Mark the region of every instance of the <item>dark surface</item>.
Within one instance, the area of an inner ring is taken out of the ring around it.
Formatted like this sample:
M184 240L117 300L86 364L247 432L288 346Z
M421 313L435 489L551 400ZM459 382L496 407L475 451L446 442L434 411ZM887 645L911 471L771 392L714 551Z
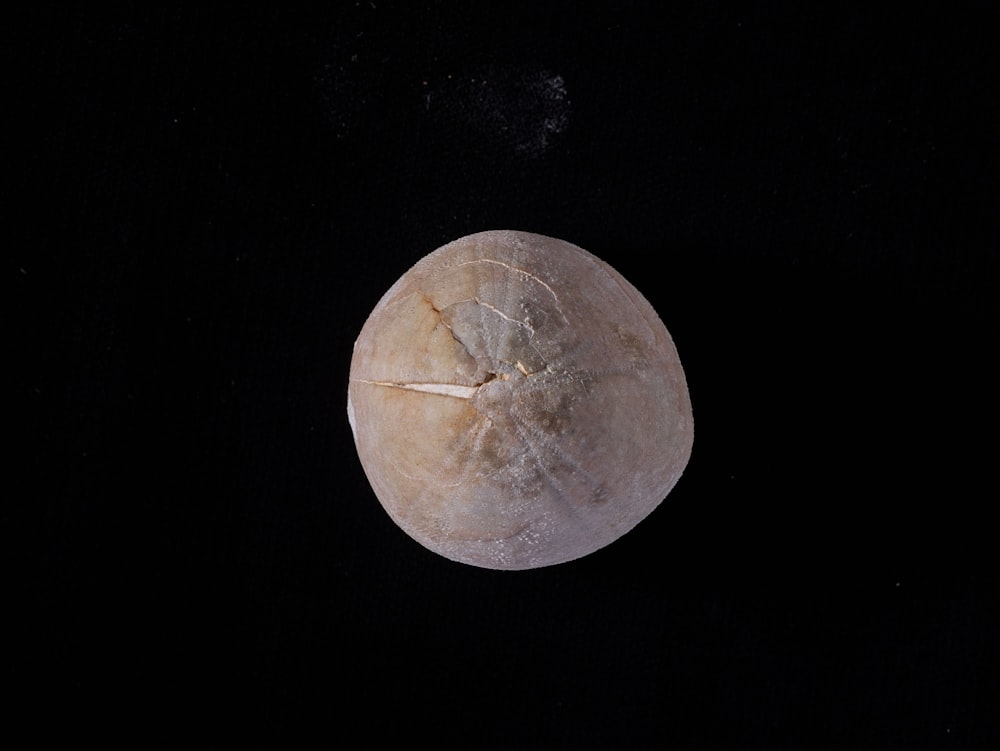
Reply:
M29 419L13 450L19 481L2 517L15 584L12 717L26 719L37 740L58 734L129 741L182 737L186 747L229 747L237 738L312 733L320 742L367 746L381 739L480 748L994 749L999 747L996 527L986 516L995 504L996 261L999 205L997 13L987 2L899 13L835 10L734 11L714 2L659 14L642 3L589 12L569 3L475 15L450 3L389 4L375 0L315 14L236 12L41 13L6 24L2 54L10 83L4 201L14 294L15 399ZM378 297L420 256L471 231L510 228L562 237L606 259L647 296L672 332L688 374L697 425L693 459L675 491L654 514L618 543L581 561L527 573L487 572L428 553L393 526L371 493L354 451L344 407L352 342Z

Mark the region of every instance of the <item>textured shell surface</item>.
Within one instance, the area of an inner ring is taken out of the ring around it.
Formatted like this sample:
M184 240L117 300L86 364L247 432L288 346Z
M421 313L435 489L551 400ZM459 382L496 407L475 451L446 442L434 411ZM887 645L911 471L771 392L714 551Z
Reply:
M620 537L653 511L678 481L692 451L693 425L691 406L682 366L668 331L646 299L607 263L568 242L524 232L490 231L463 237L427 255L397 281L376 305L355 343L349 382L348 414L359 456L372 488L390 517L415 540L449 559L492 569L528 569L565 562L593 552Z

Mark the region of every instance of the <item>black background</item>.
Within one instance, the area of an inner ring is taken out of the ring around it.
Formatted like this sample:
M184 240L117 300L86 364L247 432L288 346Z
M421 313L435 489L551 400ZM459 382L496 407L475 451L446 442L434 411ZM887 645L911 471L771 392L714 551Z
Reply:
M336 2L322 12L250 11L39 12L6 25L2 55L9 80L6 183L17 407L29 415L12 454L24 480L3 511L17 604L11 608L14 703L7 708L43 740L59 735L147 742L176 737L197 748L306 733L323 743L421 742L482 748L998 748L998 614L993 417L997 227L998 13L990 4L931 4L901 13L841 8L734 9L712 1L678 8L626 2L590 10L562 1L536 7ZM344 409L352 342L376 301L415 260L448 241L484 229L520 229L567 239L605 259L649 297L673 335L688 374L697 428L693 458L676 489L655 513L621 541L580 561L532 572L495 572L454 564L427 551L397 530L374 499L356 456Z

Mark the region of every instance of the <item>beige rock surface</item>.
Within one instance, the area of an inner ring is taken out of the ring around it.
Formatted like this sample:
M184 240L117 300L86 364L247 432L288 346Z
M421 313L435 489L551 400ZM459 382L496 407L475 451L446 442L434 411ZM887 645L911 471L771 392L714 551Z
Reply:
M694 424L685 378L674 344L656 312L636 289L605 262L565 241L522 232L490 231L461 238L424 257L389 290L373 310L356 343L350 373L348 413L362 465L379 500L396 523L422 545L450 559L493 569L529 569L573 560L613 542L647 516L676 484L690 456Z

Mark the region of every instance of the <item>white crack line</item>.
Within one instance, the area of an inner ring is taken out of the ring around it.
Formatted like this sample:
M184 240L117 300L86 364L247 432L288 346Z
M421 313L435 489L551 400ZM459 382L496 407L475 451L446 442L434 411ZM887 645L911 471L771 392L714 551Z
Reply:
M472 399L480 387L477 386L465 386L452 384L434 383L401 383L355 379L355 382L434 394L465 399Z

